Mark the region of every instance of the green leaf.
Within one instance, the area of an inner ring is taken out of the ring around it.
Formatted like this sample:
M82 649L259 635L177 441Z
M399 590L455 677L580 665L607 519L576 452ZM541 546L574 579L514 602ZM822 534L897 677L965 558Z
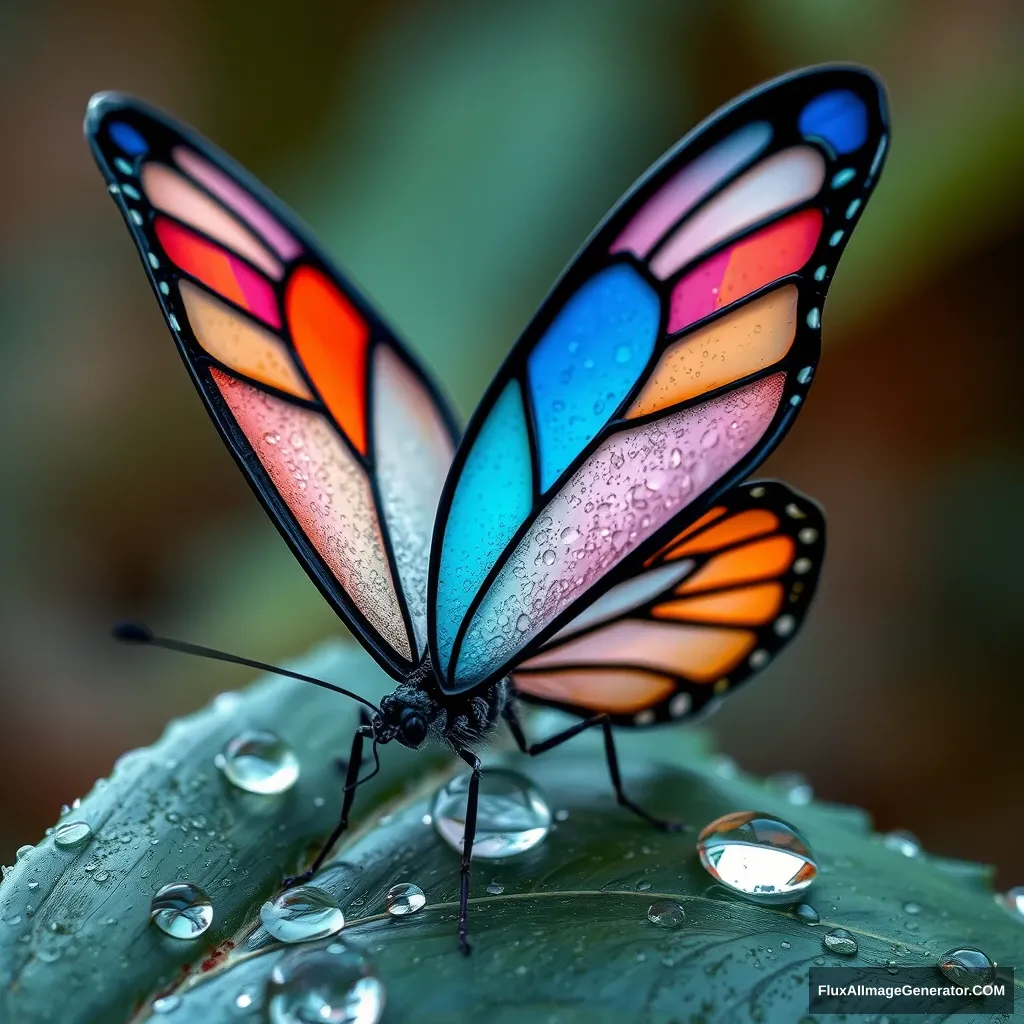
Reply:
M1024 926L993 900L987 868L926 856L906 857L872 835L865 814L847 807L791 804L777 788L735 772L708 752L702 734L683 728L623 736L620 744L627 790L651 812L688 821L691 831L663 835L614 804L598 736L586 735L536 760L501 751L485 756L529 774L559 811L557 826L539 847L503 862L476 862L471 889L472 958L461 957L455 940L459 857L423 820L435 789L457 768L439 751L382 750L383 772L359 791L354 826L317 880L346 910L345 943L364 951L387 989L386 1021L744 1021L793 1023L807 1013L807 970L812 963L931 965L952 945L977 945L1002 964L1024 961ZM49 837L19 860L0 888L0 1021L118 1022L153 1018L160 1022L210 1024L262 1020L264 983L283 950L259 925L259 906L331 830L342 783L332 758L346 752L356 713L348 701L289 680L267 680L171 726L154 746L130 754L63 820L85 819L96 834L83 848L61 849ZM806 898L822 918L818 926L807 925L786 908L765 907L733 898L701 868L695 852L695 829L725 813L746 808L776 814L802 829L817 854L821 874ZM260 797L231 788L213 766L213 757L236 731L271 727L295 747L303 770L295 789L280 797ZM212 897L215 915L210 931L191 943L168 939L149 923L149 903L156 888L173 881L194 881ZM321 651L297 667L369 693L388 683L360 652L337 647ZM428 905L408 918L390 918L383 909L386 890L404 880L424 888ZM861 952L852 960L825 953L821 935L839 925L855 935ZM648 906L657 899L674 899L686 913L680 928L662 929L648 921ZM558 729L556 716L541 715L529 725L537 738ZM172 1009L153 1015L152 999L172 991L179 997ZM235 1004L239 994L252 996L248 1009Z

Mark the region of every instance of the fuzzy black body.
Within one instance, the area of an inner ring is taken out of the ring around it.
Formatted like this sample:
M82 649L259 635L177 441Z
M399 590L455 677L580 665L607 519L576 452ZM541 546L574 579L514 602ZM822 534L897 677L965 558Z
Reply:
M507 678L467 695L447 695L440 691L429 658L420 668L380 702L381 720L377 733L379 742L394 738L402 742L401 727L402 718L411 710L418 713L426 723L429 737L455 751L484 742L500 723L511 696L511 688Z

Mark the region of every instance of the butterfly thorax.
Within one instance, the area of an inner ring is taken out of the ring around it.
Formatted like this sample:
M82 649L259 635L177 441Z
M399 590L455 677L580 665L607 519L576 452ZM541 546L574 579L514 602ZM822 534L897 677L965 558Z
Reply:
M431 739L455 749L477 744L495 730L509 699L509 685L506 679L467 695L446 695L441 691L428 658L415 673L399 684L395 690L380 702L381 719L375 730L380 741L386 742L394 739L408 746L416 746L416 729L408 730L408 724L412 715L421 718Z

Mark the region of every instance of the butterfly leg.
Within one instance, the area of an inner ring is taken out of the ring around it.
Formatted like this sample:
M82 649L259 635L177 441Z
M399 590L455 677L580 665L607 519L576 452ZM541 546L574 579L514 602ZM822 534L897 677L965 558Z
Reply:
M364 723L356 731L353 737L351 750L346 769L346 775L340 819L329 837L320 850L310 868L301 874L285 878L281 883L285 889L308 882L320 867L330 851L348 826L348 818L354 798L361 763L364 739L373 735L372 727L366 722L364 715Z
M467 797L467 808L463 842L463 849L460 873L460 898L458 924L458 940L460 949L464 955L470 955L471 949L467 937L467 927L471 856L476 833L481 765L480 759L470 751L461 748L458 755L472 768L472 772Z
M659 829L665 831L680 831L681 823L656 818L634 802L624 792L611 723L609 717L602 713L580 722L562 732L538 743L528 743L513 706L510 702L504 712L508 726L521 751L530 756L537 756L560 745L592 727L600 725L603 731L606 760L610 777L618 803Z

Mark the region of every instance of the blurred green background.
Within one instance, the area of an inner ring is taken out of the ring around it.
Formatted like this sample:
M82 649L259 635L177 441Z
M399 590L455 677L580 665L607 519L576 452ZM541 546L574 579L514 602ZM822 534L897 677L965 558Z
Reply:
M107 636L113 619L142 618L168 633L270 659L286 659L341 628L265 517L226 453L185 375L128 238L83 142L80 123L90 93L111 88L135 93L175 112L247 164L302 215L437 374L464 419L559 270L616 197L681 134L731 96L787 69L834 59L872 65L889 85L894 135L887 170L838 272L823 319L824 357L807 409L765 471L819 498L828 510L831 543L819 599L796 645L710 722L723 748L751 771L801 770L823 797L867 806L881 828L910 828L934 851L996 863L1003 886L1024 882L1020 797L1024 636L1024 439L1019 254L1024 235L1024 6L1015 0L623 2L374 3L44 1L0 6L0 327L4 371L0 376L0 547L0 860L8 863L127 748L153 741L167 720L248 679L251 672L117 647Z

